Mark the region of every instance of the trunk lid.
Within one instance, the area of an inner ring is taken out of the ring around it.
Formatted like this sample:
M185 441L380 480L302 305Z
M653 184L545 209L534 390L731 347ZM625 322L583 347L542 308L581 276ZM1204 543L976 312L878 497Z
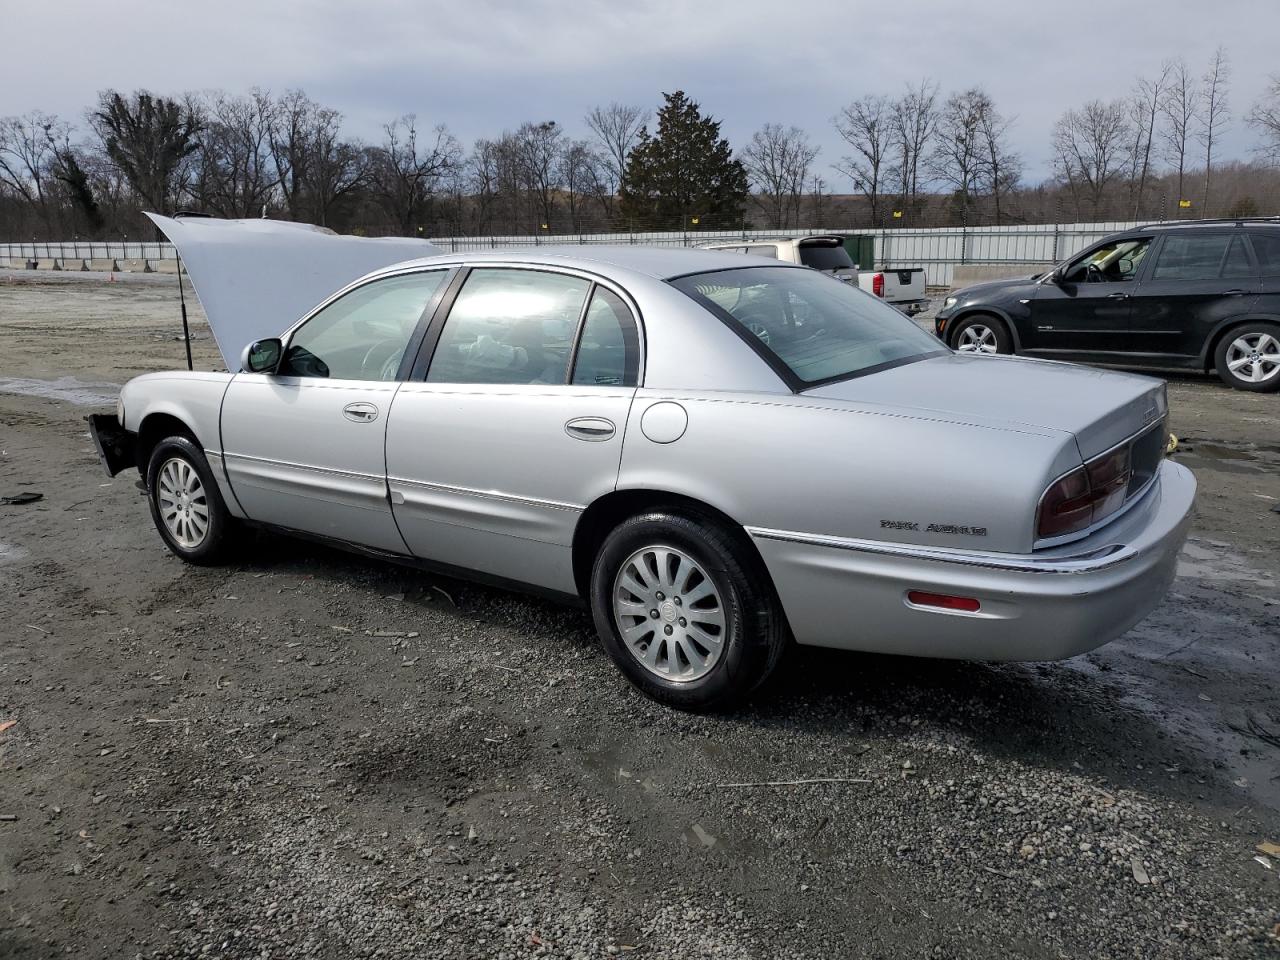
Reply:
M1098 455L1166 416L1165 382L1149 377L1113 372L1061 362L975 354L947 354L808 390L804 396L917 409L921 414L997 428L1065 432L1074 436L1084 460Z

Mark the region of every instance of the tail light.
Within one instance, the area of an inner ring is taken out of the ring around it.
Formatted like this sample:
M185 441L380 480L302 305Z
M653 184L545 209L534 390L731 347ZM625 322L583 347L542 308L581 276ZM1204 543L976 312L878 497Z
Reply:
M1124 504L1132 473L1131 456L1132 445L1127 443L1093 459L1054 482L1041 498L1037 515L1037 537L1041 539L1061 536L1086 529L1115 512Z
M875 296L883 298L884 294L884 273L875 273L872 278L872 291Z

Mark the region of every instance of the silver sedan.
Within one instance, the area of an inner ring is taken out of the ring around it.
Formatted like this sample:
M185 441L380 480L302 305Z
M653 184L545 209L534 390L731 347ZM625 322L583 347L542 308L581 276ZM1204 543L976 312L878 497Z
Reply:
M136 465L145 480L155 525L168 548L189 563L224 562L249 526L276 528L392 560L586 601L608 654L630 681L650 696L682 708L708 709L739 699L764 682L790 642L932 657L1037 660L1070 657L1116 638L1158 604L1172 579L1196 489L1190 472L1165 459L1167 405L1162 381L1051 362L954 352L876 298L810 269L709 251L632 247L546 248L447 255L395 264L345 286L283 331L245 345L234 373L174 372L145 375L126 384L116 417L94 417L94 435L110 474ZM206 306L218 300L215 270L196 282Z

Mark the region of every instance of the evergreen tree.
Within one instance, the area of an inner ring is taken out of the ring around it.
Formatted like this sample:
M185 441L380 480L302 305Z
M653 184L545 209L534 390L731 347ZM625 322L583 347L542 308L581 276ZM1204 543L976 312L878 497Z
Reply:
M700 108L681 91L664 95L665 104L658 112L656 136L643 127L637 144L628 156L620 190L623 215L654 228L683 228L697 218L699 226L736 226L741 222L749 191L748 176L741 162L734 158L729 142L720 136L720 122L702 115Z

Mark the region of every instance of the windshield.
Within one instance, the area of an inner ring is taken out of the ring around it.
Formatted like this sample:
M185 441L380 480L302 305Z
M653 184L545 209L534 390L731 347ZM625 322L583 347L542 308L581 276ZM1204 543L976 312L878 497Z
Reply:
M809 270L781 267L756 267L690 275L672 280L672 284L750 337L766 358L794 387L841 379L947 352L941 343L895 309L859 289L824 274Z

